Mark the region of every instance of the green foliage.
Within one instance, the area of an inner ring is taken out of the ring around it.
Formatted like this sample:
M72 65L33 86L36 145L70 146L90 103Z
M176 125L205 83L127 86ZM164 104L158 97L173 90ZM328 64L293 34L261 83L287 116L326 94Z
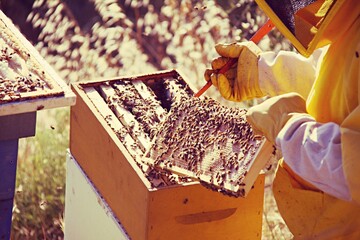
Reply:
M44 119L38 120L36 136L32 138L22 139L20 142L20 152L18 162L16 190L13 217L13 226L12 239L60 239L63 237L62 226L63 226L62 215L64 211L65 179L66 148L68 148L69 118L69 110L60 109L53 111L44 111L47 117L52 116L59 123L55 125L50 124L51 119L45 117Z

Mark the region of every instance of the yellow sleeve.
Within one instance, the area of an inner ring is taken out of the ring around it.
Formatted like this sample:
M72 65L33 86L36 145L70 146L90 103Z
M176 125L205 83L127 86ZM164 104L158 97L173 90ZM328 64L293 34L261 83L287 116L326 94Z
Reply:
M341 137L341 144L344 174L348 184L352 198L356 202L360 204L360 140L360 42L360 17L359 13L360 7L354 14L354 18L349 18L350 24L346 24L350 26L336 41L331 44L322 62L318 77L315 82L312 90L307 101L307 112L311 115L319 122L334 122L340 125Z
M290 92L296 92L303 96L306 99L310 91L317 74L318 64L320 64L322 58L327 48L316 50L308 59L294 52L286 51L281 51L277 54L274 52L265 52L261 54L258 64L259 68L259 84L262 92L269 96L274 96Z
M360 139L360 132L353 129L347 128L341 128L342 138L343 162L343 167L350 191L353 200L359 204L360 204L360 182L359 178L360 168L360 159L359 155ZM360 122L360 109L358 106L356 117L354 113L354 119L358 119Z
M355 57L352 58L352 61L344 63L350 65L350 69L347 73L353 78L353 84L346 85L348 90L352 89L352 93L357 93L357 97L355 96L351 104L346 105L357 105L344 120L341 125L341 136L343 155L343 167L346 179L347 179L351 194L354 201L360 204L360 156L359 152L360 146L360 59L358 55L360 52L360 41L357 45L356 51L352 52Z

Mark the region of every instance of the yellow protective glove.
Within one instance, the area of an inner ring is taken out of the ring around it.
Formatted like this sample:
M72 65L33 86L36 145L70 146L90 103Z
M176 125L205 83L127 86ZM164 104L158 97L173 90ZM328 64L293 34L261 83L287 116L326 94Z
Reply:
M284 126L290 118L296 115L306 113L306 102L299 94L295 93L289 93L281 95L269 99L260 104L253 107L249 109L246 116L248 121L252 127L255 134L264 135L268 140L274 144L277 136L280 131Z
M233 101L241 101L264 96L260 89L258 81L258 58L261 51L254 42L249 41L249 42L225 44L217 44L215 48L220 57L213 60L212 63L212 69L206 69L204 76L207 81L211 80L213 85L218 88L219 91L225 99ZM227 62L231 58L235 58L239 61L224 74L217 73Z

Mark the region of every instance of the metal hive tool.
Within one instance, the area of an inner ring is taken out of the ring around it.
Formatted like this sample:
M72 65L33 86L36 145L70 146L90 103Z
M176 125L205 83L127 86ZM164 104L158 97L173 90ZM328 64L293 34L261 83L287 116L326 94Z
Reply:
M214 100L207 98L189 98L188 100L180 102L172 108L167 117L159 126L158 131L153 140L152 146L147 153L145 160L157 167L169 170L178 174L183 175L197 179L202 182L205 186L228 195L238 197L245 197L248 193L262 168L264 167L271 156L273 151L272 145L260 136L255 136L245 117L246 110L238 108L229 108L221 105Z

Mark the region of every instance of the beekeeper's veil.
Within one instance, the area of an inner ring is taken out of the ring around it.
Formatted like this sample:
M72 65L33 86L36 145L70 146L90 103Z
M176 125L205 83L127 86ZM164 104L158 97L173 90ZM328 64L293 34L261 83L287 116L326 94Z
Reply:
M336 28L341 26L341 19L336 19L335 17L345 0L255 0L260 7L268 16L283 35L288 38L299 52L304 56L308 56L317 48L321 47L330 43L336 35Z

